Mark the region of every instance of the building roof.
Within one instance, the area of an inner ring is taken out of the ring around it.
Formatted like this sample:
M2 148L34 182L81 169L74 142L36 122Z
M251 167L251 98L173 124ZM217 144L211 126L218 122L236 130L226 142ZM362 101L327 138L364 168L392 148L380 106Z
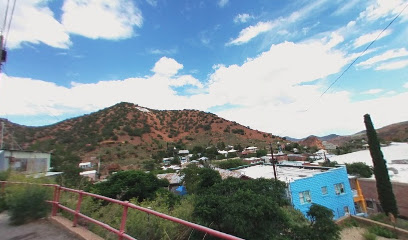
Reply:
M387 167L396 169L398 172L397 174L393 171L389 171L391 181L399 182L408 183L408 164L403 164L404 160L408 160L408 143L391 143L391 146L381 147L382 151L387 164ZM340 164L346 164L357 162L363 162L369 166L373 166L372 159L369 150L362 150L356 152L330 157L330 161L335 161Z
M180 184L182 181L183 177L180 176L176 173L168 173L164 174L157 174L157 178L162 179L166 179L168 180L170 184Z
M189 154L189 150L179 150L178 154Z
M310 177L324 172L331 171L330 168L326 168L318 167L311 168L303 167L298 167L278 165L276 168L278 180L286 182L292 182L299 179ZM246 176L254 179L261 178L270 179L274 178L273 165L259 165L251 166L247 168L243 168L235 171L240 173ZM337 168L331 168L332 170Z
M85 171L78 173L81 175L82 175L96 174L96 172L98 171L94 170L89 170L91 171Z
M90 162L82 162L84 163L79 163L79 166L84 166L89 165L92 163Z
M214 168L214 170L218 171L221 176L221 177L223 180L228 178L229 177L240 178L244 175L241 173L236 171L232 171L219 168Z

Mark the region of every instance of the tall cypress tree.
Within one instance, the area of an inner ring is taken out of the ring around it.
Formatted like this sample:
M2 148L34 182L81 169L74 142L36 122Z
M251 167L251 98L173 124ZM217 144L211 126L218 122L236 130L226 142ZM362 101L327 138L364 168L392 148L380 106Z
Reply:
M380 148L380 144L369 114L364 114L364 121L366 128L366 132L368 140L369 148L373 163L374 167L374 174L376 179L376 183L378 195L381 205L384 211L387 215L391 212L396 217L398 213L398 210L395 197L393 191L388 172L385 159L384 161L383 153Z

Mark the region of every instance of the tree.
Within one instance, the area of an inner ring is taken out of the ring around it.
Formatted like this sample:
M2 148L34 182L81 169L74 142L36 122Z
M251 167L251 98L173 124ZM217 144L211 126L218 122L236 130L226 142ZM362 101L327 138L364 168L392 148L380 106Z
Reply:
M311 222L311 227L308 232L309 232L309 239L332 240L339 238L339 226L332 220L334 216L332 210L320 205L316 204L312 204L307 213L307 215Z
M374 169L374 173L376 180L377 191L381 205L384 211L387 215L391 212L396 217L398 213L398 210L395 197L390 180L385 160L384 159L383 154L380 148L380 144L375 130L369 114L364 114L364 122L366 127L366 131L370 153L373 163Z
M369 166L362 162L354 162L356 163L346 164L346 166L348 174L355 175L365 178L369 178L373 175L372 170Z
M221 181L221 177L219 173L217 171L207 168L200 168L195 165L189 165L188 167L182 170L182 172L184 175L184 184L189 194L200 193L206 191L206 189L210 187L216 183Z
M113 175L109 177L107 181L98 183L93 186L92 192L105 196L121 200L129 200L135 197L138 201L142 201L146 199L153 199L157 190L162 187L168 186L168 180L161 180L157 179L157 177L150 173L146 173L142 171L131 170L129 171L124 171L118 172Z
M283 182L264 179L244 180L233 178L229 178L215 184L197 196L194 211L194 216L197 217L200 223L211 227L227 233L247 239L286 239L285 233L289 228L289 221L283 207L287 206L288 202L285 197L285 185Z

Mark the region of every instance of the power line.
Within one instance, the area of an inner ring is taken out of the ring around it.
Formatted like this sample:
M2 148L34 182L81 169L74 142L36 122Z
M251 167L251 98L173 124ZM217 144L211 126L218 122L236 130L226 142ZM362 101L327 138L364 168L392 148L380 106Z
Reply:
M15 7L16 5L16 1L18 0L14 0L12 9L9 22L8 25L8 27L5 39L4 47L6 47L9 34L11 25L13 19Z
M305 111L302 112L307 112L315 105L317 101L321 98L331 89L333 85L337 83L344 75L354 64L360 57L364 55L364 54L378 39L383 33L385 31L389 28L392 24L405 10L408 6L408 1L407 3L404 7L392 20L377 36L364 50L364 51L360 53L358 57L350 64L348 66L329 86ZM287 129L284 130L284 131L279 134L281 135L287 131Z
M319 97L317 100L327 93L328 90L331 89L332 86L339 81L342 77L354 64L370 47L374 44L383 33L383 32L387 30L390 26L403 12L408 6L408 2L405 6L399 13L377 36L364 50L365 51L361 52L359 56L342 72L329 86ZM305 111L307 112L313 105L312 105Z
M7 1L7 2L5 14L3 25L2 29L0 30L3 31L4 31L6 26L7 19L9 6L9 2L10 0Z

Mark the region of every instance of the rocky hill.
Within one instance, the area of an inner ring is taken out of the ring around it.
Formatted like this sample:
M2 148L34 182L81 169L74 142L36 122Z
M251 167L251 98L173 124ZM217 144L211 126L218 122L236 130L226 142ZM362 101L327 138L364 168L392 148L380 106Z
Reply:
M105 163L117 163L123 166L139 167L142 161L153 158L159 151L164 151L170 146L191 149L194 145L209 146L222 142L227 145L241 144L243 147L253 145L260 147L265 146L271 141L271 137L276 141L283 141L282 139L267 133L251 129L234 122L221 118L214 114L195 110L157 110L145 108L131 103L120 103L110 107L90 114L60 122L52 125L40 127L31 127L18 125L3 119L7 131L5 137L5 148L15 148L20 147L27 150L52 151L62 148L80 155L83 160L93 157L99 158Z
M317 137L312 135L303 140L299 141L299 144L312 148L310 147L317 147L317 149L324 149L324 147L321 140Z

